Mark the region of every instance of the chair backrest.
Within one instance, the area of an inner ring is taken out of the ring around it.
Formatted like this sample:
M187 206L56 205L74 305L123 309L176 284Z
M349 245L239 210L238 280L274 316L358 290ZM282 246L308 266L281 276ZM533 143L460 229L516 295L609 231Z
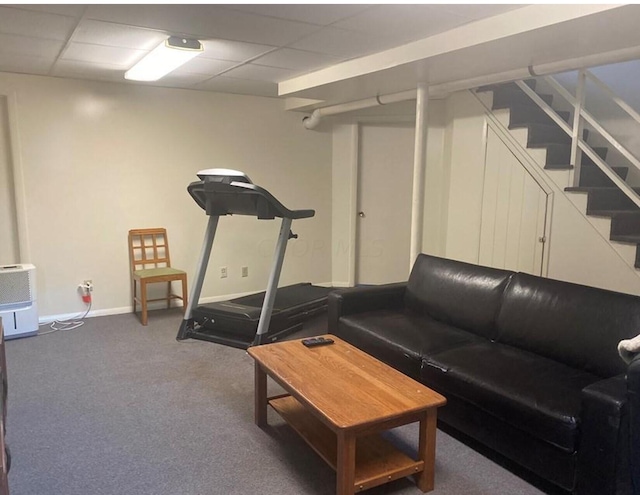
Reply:
M129 231L129 246L132 271L151 268L171 267L168 240L166 229L162 228L150 228L148 229L133 229Z

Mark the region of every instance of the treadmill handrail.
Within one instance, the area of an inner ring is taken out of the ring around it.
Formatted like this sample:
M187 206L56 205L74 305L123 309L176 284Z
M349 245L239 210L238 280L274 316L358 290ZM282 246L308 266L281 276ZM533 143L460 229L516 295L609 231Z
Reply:
M234 214L255 216L261 219L271 219L275 217L297 219L313 217L316 213L313 209L293 210L288 209L267 190L252 183L234 181L228 184L216 182L195 181L187 187L189 193L200 207L206 211L207 215L230 215ZM226 195L226 201L221 197Z

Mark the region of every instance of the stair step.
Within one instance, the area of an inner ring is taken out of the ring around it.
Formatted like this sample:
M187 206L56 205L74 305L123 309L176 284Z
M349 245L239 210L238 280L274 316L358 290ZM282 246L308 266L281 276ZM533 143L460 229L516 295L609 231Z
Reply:
M606 187L616 187L612 180L596 166L592 164L586 164L581 167L580 176L580 187L597 187L601 186ZM628 167L612 167L612 170L625 181L628 174Z
M559 127L556 123L546 124L533 123L526 126L528 127L527 148L543 148L555 144L571 144L572 138ZM589 132L586 128L583 132L583 140L587 140Z
M613 217L621 213L635 211L630 209L613 209L591 210L588 209L586 213L590 216Z
M595 188L589 192L587 202L587 215L591 211L613 210L628 211L637 211L638 207L632 200L619 189L615 188Z
M547 155L545 164L545 168L555 165L565 165L570 163L571 153L571 143L567 144L553 144L546 146L547 150ZM593 149L604 161L608 150L606 147L594 147ZM597 167L593 161L583 153L582 160L583 165L592 165Z
M611 236L640 236L640 210L638 211L620 213L612 217L611 222L611 231L610 229Z
M563 191L567 192L588 193L597 189L604 189L602 188L611 189L616 189L615 187L611 187L605 186L602 187L598 186L571 186L569 187L565 187Z
M545 165L544 169L549 170L571 170L575 167L569 164L556 164L554 165Z
M543 110L536 106L535 107L528 105L514 104L510 106L509 129L513 129L525 127L532 123L549 124L556 124ZM570 112L560 111L557 114L567 123L570 117Z
M610 237L610 241L621 242L639 244L640 244L640 234L632 235L613 235L613 233Z
M539 108L538 106L530 97L517 87L515 88L504 87L494 90L493 95L493 100L492 109L494 110L506 108L510 108L512 105L516 104ZM545 94L543 95L539 95L547 104L551 105L554 96Z

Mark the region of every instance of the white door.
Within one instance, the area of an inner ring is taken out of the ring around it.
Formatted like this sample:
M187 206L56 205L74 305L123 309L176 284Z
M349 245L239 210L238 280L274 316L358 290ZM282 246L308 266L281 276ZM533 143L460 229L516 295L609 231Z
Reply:
M543 275L543 260L548 200L548 194L492 129L488 126L485 160L485 172L479 255L479 264L537 275Z
M390 125L364 125L360 126L358 172L358 208L356 262L356 284L380 284L407 280L410 253L411 208L414 142L414 127L406 125Z
M12 167L11 158L9 136L9 128L7 98L0 95L0 265L19 263L19 255L15 199L14 195Z

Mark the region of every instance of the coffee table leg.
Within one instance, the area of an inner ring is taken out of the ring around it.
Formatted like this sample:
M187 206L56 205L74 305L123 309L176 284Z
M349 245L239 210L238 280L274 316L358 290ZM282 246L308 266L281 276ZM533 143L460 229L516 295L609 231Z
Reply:
M348 432L340 431L337 435L337 464L336 468L337 482L337 486L336 491L337 495L350 495L354 494L355 474L356 450L356 439L354 435Z
M424 470L415 477L417 486L425 493L434 489L435 461L436 430L437 422L437 408L428 409L420 422L419 431L419 445L418 454L419 460L424 461Z
M263 427L267 425L267 375L256 360L254 373L255 381L255 387L254 396L255 404L254 406L255 422L259 427Z

